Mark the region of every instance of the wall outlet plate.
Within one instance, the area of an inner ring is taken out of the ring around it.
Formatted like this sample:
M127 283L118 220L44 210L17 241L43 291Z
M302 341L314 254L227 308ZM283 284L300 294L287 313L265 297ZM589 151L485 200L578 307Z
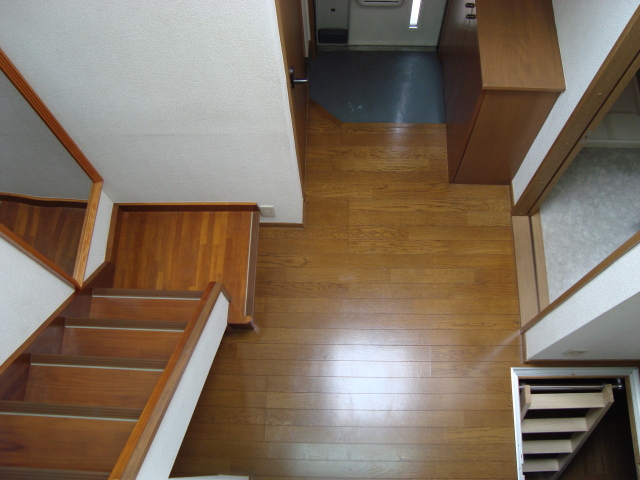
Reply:
M259 205L259 207L260 213L262 217L276 217L276 215L275 208L271 205Z

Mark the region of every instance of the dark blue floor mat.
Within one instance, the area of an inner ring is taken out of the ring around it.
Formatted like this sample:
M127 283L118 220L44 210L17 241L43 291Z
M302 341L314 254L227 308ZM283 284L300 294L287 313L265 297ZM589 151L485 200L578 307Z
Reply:
M323 107L343 122L372 123L445 123L441 68L435 52L421 51L339 51L319 51L316 59L311 64L309 76L310 80L309 87L310 98Z

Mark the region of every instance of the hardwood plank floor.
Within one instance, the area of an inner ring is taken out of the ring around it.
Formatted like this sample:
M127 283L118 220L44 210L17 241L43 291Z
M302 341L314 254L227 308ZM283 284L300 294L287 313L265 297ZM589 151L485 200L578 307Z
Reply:
M73 275L79 243L86 211L86 207L56 205L58 206L34 205L30 203L4 199L0 201L0 222L28 244L52 261L68 274Z
M516 470L509 367L522 365L508 187L448 185L444 125L336 125L312 107L310 114L304 229L263 228L260 235L254 332L226 333L174 468L175 475L235 474L260 479L344 478L357 479L514 479Z
M251 296L247 284L247 270L249 263L251 232L255 214L250 211L121 211L121 232L118 238L114 287L119 288L171 290L204 290L210 281L222 281L232 298L229 316L230 323L243 324L247 321L245 306L250 308Z

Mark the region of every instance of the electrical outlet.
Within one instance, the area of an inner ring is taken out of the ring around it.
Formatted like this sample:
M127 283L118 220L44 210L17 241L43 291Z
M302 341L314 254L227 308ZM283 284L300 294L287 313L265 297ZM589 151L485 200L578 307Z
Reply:
M275 208L271 205L260 205L259 207L260 213L262 217L276 217L276 215Z

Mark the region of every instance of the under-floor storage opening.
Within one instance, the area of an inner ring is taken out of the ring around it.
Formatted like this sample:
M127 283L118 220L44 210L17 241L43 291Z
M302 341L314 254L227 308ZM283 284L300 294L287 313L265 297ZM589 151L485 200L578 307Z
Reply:
M637 479L638 451L636 438L638 401L638 374L636 368L513 368L512 379L518 472L518 478L528 480L583 480L596 479L600 480Z
M640 230L640 146L640 81L636 74L594 131L584 140L584 146L564 173L540 207L546 274L550 303L555 300Z

